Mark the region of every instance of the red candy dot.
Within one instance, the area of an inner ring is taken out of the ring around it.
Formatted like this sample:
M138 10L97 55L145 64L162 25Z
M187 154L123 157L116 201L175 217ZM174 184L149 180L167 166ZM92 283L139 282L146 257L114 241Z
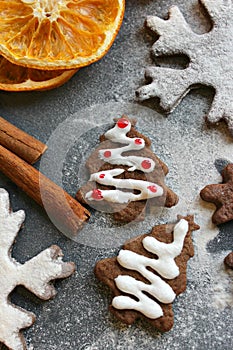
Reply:
M140 145L142 144L142 139L135 139L134 143L135 141L135 144Z
M154 185L149 186L147 187L151 192L156 193L157 191L157 187Z
M104 153L104 157L107 158L111 157L111 151L105 151Z
M145 169L150 169L151 167L151 162L148 160L143 160L141 164L141 166Z
M96 200L100 200L103 199L102 193L101 190L97 189L94 189L92 192L92 198Z
M99 178L103 179L105 176L105 174L101 174L100 173Z
M122 129L126 128L129 124L129 121L126 119L122 118L117 121L117 126Z

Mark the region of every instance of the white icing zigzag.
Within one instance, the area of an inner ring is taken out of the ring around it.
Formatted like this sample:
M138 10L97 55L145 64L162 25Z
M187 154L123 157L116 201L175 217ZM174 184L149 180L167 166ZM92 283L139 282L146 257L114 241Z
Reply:
M175 279L179 274L179 269L174 260L182 251L185 237L189 229L189 225L187 221L182 218L176 225L173 232L174 238L173 242L169 244L159 241L155 238L150 236L145 237L142 242L145 249L150 252L157 255L159 259L152 259L128 250L121 250L117 258L120 265L131 270L137 271L151 283L147 284L132 277L127 275L120 275L115 280L116 285L121 291L134 296L139 300L137 301L129 296L116 296L113 300L112 305L118 309L133 309L142 313L148 318L155 319L163 316L163 311L161 307L156 301L144 293L146 292L162 303L167 304L172 303L176 295L168 283L148 269L149 267L158 272L161 277L168 279Z
M103 185L124 189L138 190L142 192L136 195L132 192L124 192L117 189L115 190L102 190L96 189L87 193L85 197L89 200L95 200L97 201L104 200L115 203L127 203L131 201L137 201L162 196L164 191L161 187L154 183L142 180L124 179L116 179L113 177L124 173L124 169L114 169L112 170L104 171L92 174L89 181L95 181ZM140 170L145 173L149 173L153 171L155 167L155 163L152 159L138 156L123 156L122 153L130 151L142 150L145 146L145 141L141 138L131 138L125 135L131 130L131 125L130 121L124 118L119 119L114 127L105 133L105 137L110 141L127 145L119 148L109 149L104 149L99 151L99 157L103 160L111 164L118 165L125 165L130 167L128 171Z
M111 164L118 165L126 165L131 167L127 170L129 171L140 170L146 173L153 172L155 165L153 159L136 156L122 156L122 153L135 150L137 151L142 149L145 147L145 143L144 139L140 138L130 138L125 135L130 131L131 127L131 123L126 119L120 118L114 127L105 133L105 138L113 142L124 144L128 144L129 145L120 148L99 150L99 155L102 160L106 161Z
M127 203L130 201L136 201L151 198L158 196L162 196L163 192L163 188L153 183L141 180L127 179L116 179L113 177L124 173L124 169L114 169L92 174L89 181L95 181L103 185L112 186L123 189L125 188L135 190L135 189L140 191L139 195L132 192L125 192L118 190L103 190L105 191L97 190L91 191L86 194L86 198L90 200L94 200L93 195L96 195L95 200L101 200L103 199L115 203Z

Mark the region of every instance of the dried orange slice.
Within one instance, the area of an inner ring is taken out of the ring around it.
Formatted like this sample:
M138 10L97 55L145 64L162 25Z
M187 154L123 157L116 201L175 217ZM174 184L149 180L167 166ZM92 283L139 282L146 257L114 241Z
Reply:
M114 40L120 27L123 17L125 4L125 0L0 0L0 53L9 60L14 63L37 69L72 69L87 65L99 59L107 52Z
M59 86L63 84L67 81L75 74L78 69L68 70L42 70L30 68L25 67L16 65L12 63L7 60L2 56L0 56L0 90L10 91L14 91L47 90L52 89Z

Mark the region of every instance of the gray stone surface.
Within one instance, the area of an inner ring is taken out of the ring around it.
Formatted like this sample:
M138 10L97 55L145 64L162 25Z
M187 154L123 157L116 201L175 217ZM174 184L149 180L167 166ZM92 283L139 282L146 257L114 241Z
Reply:
M223 268L223 259L233 247L233 228L232 223L216 227L210 222L214 206L200 201L199 192L206 184L222 181L219 171L226 162L233 162L232 153L233 142L226 127L223 123L213 128L207 128L204 118L210 108L213 96L213 90L204 88L191 92L169 117L158 113L159 105L157 100L142 106L134 102L134 91L144 83L143 71L145 67L153 63L148 51L154 41L142 26L147 15L165 16L170 5L178 5L193 30L198 33L203 33L210 29L210 23L196 0L185 1L181 0L127 0L125 19L117 39L109 52L101 61L82 69L65 85L55 90L38 93L0 93L0 115L49 145L49 151L36 166L58 183L62 183L64 187L73 196L80 184L85 181L83 163L85 158L98 141L98 134L107 128L112 117L123 112L138 117L138 130L151 137L154 151L171 168L166 182L180 197L179 204L172 209L160 210L147 218L144 224L134 225L116 225L107 214L94 213L90 222L75 240L71 240L54 227L46 213L5 177L0 174L0 185L10 192L13 209L24 209L27 215L25 225L18 235L13 254L18 261L24 262L52 244L58 244L64 252L66 261L73 260L77 265L77 272L72 278L55 283L59 293L53 301L42 302L22 288L18 288L11 297L14 303L34 312L37 316L37 321L25 334L30 350L85 350L176 349L231 349L233 345L232 330L233 308L233 276ZM142 321L130 327L126 327L114 319L107 311L110 296L109 291L96 280L93 274L93 267L98 259L115 255L124 240L131 236L150 231L153 224L175 220L177 214L193 213L202 229L194 233L195 257L189 262L187 291L174 301L175 326L168 334L160 334ZM181 67L186 60L173 59L156 61L162 66Z

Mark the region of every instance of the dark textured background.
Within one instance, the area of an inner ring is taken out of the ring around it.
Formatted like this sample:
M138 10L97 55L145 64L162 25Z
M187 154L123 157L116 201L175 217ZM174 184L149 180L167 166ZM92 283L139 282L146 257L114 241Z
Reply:
M109 291L96 280L93 274L93 268L97 260L116 254L126 231L124 227L116 227L107 215L96 213L85 231L85 237L75 242L69 239L58 231L49 220L44 211L32 201L4 176L0 174L0 185L9 191L13 209L24 209L26 213L26 222L17 239L13 251L14 257L22 263L52 244L58 244L63 250L66 260L73 260L77 265L77 273L70 278L56 283L58 294L54 300L47 302L41 302L23 288L18 288L12 295L12 301L37 315L37 321L25 334L30 349L41 350L81 350L180 349L230 349L233 345L232 330L233 320L233 293L232 276L226 272L223 266L223 258L233 247L233 228L232 223L221 225L219 229L212 225L210 219L214 206L202 202L199 197L199 190L207 184L221 181L219 171L226 162L232 162L232 143L225 125L221 124L214 128L207 128L204 117L210 107L214 92L206 87L191 92L172 114L167 117L158 115L158 100L144 104L154 109L149 109L136 105L134 99L134 91L144 83L143 71L146 65L152 64L149 49L154 40L145 30L143 26L146 15L156 14L164 18L170 5L178 4L194 31L201 34L211 28L210 22L196 0L152 0L126 0L126 14L119 34L109 53L100 61L79 71L70 81L60 88L47 92L16 93L0 92L0 115L17 126L46 143L54 133L58 126L67 119L80 121L80 128L68 130L55 145L51 141L51 150L58 154L62 153L62 142L77 130L82 134L81 138L72 135L72 146L64 157L61 180L66 190L73 195L83 180L77 174L85 156L98 140L98 133L104 129L116 112L123 112L140 116L138 128L152 138L154 150L169 166L170 172L168 179L169 186L175 190L180 197L180 202L177 208L159 213L159 217L138 226L138 232L150 232L151 224L176 220L176 214L195 213L197 222L201 225L201 231L194 233L195 256L188 266L188 282L187 291L174 302L175 326L168 334L160 335L142 320L130 327L126 327L114 319L107 311L110 295ZM59 183L60 176L46 160L51 156L49 152L41 169ZM92 234L98 225L103 232L103 237L108 243L101 242L101 234L99 244L88 241L88 232ZM86 133L81 128L83 119L92 117L95 119L98 127ZM182 68L186 60L177 58L173 60L158 60L157 64ZM115 244L113 236L116 231L121 237Z

